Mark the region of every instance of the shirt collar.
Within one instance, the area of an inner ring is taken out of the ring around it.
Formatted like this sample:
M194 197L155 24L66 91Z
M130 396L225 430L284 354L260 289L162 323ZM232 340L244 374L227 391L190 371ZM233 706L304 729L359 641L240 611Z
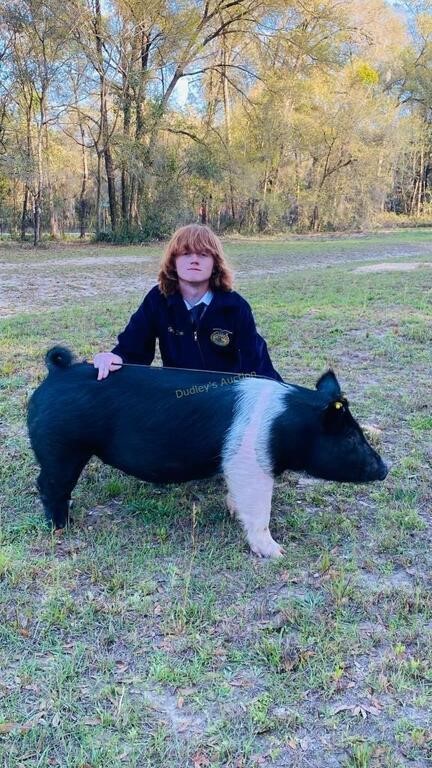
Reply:
M183 300L188 310L189 310L194 306L200 303L204 303L208 306L211 302L213 297L213 292L209 289L201 298L201 299L193 304L188 301L188 300L183 298Z

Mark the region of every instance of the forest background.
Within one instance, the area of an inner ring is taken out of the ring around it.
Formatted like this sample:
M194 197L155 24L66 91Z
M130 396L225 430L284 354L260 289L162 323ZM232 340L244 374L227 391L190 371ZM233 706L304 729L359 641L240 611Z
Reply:
M167 236L179 224L195 220L208 223L220 232L264 233L348 230L382 225L432 223L432 1L394 4L376 0L95 0L0 0L0 234L39 242L43 236L58 237L71 233L117 242L138 242Z

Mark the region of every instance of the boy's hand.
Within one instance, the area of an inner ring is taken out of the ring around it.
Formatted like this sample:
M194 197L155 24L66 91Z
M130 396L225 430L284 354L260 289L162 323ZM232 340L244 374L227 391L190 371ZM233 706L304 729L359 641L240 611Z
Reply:
M110 352L103 352L95 355L93 361L94 367L98 369L98 374L97 381L107 378L110 372L118 370L122 366L123 362L122 358L120 356Z

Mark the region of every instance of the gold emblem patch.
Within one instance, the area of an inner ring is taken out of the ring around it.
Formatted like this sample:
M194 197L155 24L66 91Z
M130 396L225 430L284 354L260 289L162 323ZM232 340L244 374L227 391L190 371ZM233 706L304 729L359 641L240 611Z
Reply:
M224 347L228 346L230 342L230 337L228 332L218 329L216 329L211 333L210 340L214 343L219 346Z

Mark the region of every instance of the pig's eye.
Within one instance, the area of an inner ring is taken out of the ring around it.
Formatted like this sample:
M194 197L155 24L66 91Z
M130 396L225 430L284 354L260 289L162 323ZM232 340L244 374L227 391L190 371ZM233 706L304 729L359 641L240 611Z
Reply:
M336 401L334 401L328 405L323 414L323 425L326 432L335 434L336 433L340 433L346 430L349 424L349 419L347 419L347 401L341 398Z
M342 396L337 400L332 403L334 404L332 404L335 410L343 410L348 408L349 404L347 399L343 396Z

